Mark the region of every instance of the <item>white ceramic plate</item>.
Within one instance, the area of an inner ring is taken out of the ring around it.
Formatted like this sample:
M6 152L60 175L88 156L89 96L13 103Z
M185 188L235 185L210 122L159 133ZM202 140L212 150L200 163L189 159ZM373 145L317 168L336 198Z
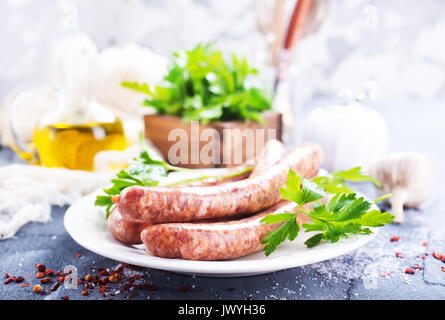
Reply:
M82 246L95 253L117 261L140 266L186 274L214 277L240 277L267 273L311 264L331 259L348 253L362 246L373 239L375 235L360 235L345 239L333 244L323 243L309 250L303 242L313 234L302 232L294 242L287 242L280 246L271 256L267 257L261 252L245 257L227 261L192 261L173 259L165 259L147 255L143 246L127 246L117 241L108 230L104 212L99 208L95 207L94 203L97 192L81 199L72 205L66 213L64 220L65 228L74 240Z

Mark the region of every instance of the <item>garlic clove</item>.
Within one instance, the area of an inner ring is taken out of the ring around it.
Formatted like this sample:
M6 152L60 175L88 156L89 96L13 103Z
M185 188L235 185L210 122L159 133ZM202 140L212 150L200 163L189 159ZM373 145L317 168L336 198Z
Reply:
M433 179L433 170L430 161L424 155L414 152L409 152L405 153L392 153L384 156L373 163L370 170L370 174L381 181L383 187L377 190L379 194L391 193L392 195L389 201L391 203L393 214L396 218L393 222L400 223L404 221L403 207L417 207L427 199L431 190Z

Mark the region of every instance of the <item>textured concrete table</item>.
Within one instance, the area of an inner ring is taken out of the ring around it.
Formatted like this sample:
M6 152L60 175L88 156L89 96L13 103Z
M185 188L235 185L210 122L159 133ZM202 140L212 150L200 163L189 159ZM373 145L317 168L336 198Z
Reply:
M66 208L54 208L51 222L47 224L29 224L18 233L16 238L1 242L0 277L6 273L25 276L24 283L31 282L30 287L24 288L17 284L1 285L0 299L59 299L67 294L71 299L108 299L113 292L113 299L323 299L445 299L445 272L440 271L445 264L432 257L433 251L445 253L445 208L444 189L445 171L442 160L445 155L445 109L438 101L429 103L399 103L395 106L382 106L378 108L387 120L390 130L392 151L416 150L424 153L432 160L436 173L435 189L429 201L418 210L406 210L406 223L402 226L391 225L381 229L377 237L366 246L350 254L330 261L260 276L226 279L185 276L151 269L126 270L126 275L139 274L144 276L143 281L158 287L124 288L119 284L113 285L106 298L95 289L89 296L81 296L81 290L70 290L60 287L56 292L42 296L34 294L31 289L38 280L26 277L35 273L35 263L43 263L58 272L68 265L76 265L80 276L98 273L91 267L115 269L120 263L94 254L77 245L65 231L63 225L63 218ZM0 153L0 165L16 161L10 150L2 149ZM365 193L374 197L372 187L364 185L359 188ZM418 268L413 275L404 273L406 269L417 264ZM389 241L393 235L401 236L398 242ZM397 258L395 252L403 252L403 258ZM422 259L427 251L429 256Z

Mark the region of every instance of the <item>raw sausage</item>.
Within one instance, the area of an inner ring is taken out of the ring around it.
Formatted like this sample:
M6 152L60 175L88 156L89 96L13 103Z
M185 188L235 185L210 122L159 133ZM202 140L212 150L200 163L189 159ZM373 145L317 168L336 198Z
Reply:
M245 179L254 173L256 175L261 173L266 168L272 165L280 160L284 154L285 149L283 144L278 141L269 141L259 156L255 157L254 170L246 174L227 179L209 179L199 182L194 183L193 185L198 185L202 186L209 185L217 185L223 183L223 182L234 181ZM124 219L116 207L110 214L108 221L108 227L111 233L120 241L128 245L133 245L142 244L140 234L143 229L148 226L147 223L131 221L127 219ZM234 173L242 171L252 166L246 164L244 165L238 166L227 170L227 173L233 172Z
M296 203L286 201L282 201L273 207L253 216L240 220L236 220L227 222L211 223L179 223L155 225L145 228L140 235L144 243L148 254L163 258L171 258L206 261L215 260L224 260L233 259L257 252L263 248L261 242L267 234L282 225L282 223L274 224L265 224L260 222L264 217L271 214L288 213L295 213L298 207Z
M300 175L304 175L307 179L316 176L322 162L323 154L321 147L314 144L303 144L290 153L283 159L275 165L266 170L262 175L236 182L232 182L216 186L202 187L171 188L159 187L141 187L137 186L128 188L122 192L119 202L119 209L123 217L132 221L142 222L150 224L156 224L174 222L189 222L210 219L231 218L258 212L275 204L280 200L279 189L285 185L290 168Z
M253 216L240 220L233 220L228 222L206 223L181 223L157 225L146 227L142 232L141 237L146 247L148 254L164 258L173 258L204 261L233 259L255 253L263 249L263 245L261 243L265 236L270 232L281 226L282 223L268 225L260 222L266 215L285 213L296 213L298 206L295 202L282 201L267 210ZM309 217L302 213L298 215L297 221L300 225L310 221ZM302 208L309 211L313 204L307 204Z
M143 244L140 236L141 232L148 224L137 222L130 221L126 219L124 219L116 207L110 214L108 218L108 227L111 233L120 241L128 245L132 245Z

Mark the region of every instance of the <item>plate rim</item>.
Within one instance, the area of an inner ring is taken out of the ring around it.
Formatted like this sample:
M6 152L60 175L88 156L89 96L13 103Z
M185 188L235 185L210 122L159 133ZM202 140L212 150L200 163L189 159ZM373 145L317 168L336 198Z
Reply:
M135 253L129 256L124 256L122 252L116 253L112 250L104 253L104 249L99 249L82 236L75 228L76 224L72 224L71 220L75 218L76 209L86 201L90 201L95 211L100 212L104 212L102 210L94 207L94 197L102 192L98 190L81 198L73 203L67 210L64 217L64 227L73 240L81 246L94 253L113 260L121 262L149 268L180 273L190 274L213 277L236 277L249 276L255 274L264 274L287 269L309 265L339 257L351 252L363 246L373 239L377 236L378 228L371 228L374 234L364 235L356 235L350 238L342 239L336 243L323 243L322 247L308 248L304 252L299 252L294 255L279 256L275 258L271 256L256 260L240 260L236 259L223 261L195 261L180 259L169 259L152 256L144 253L144 259L136 258ZM136 250L143 251L132 246L126 245L115 239L108 244L124 247L129 250ZM357 192L357 194L364 197L369 200L366 196ZM315 255L310 252L313 250L317 250ZM109 235L114 238L108 230Z

